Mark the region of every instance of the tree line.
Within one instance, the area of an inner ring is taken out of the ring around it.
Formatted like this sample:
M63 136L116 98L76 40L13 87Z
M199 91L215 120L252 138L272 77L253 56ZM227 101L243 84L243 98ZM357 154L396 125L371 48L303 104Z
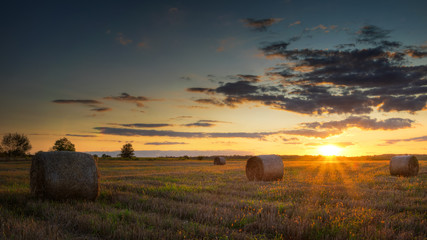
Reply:
M5 157L24 157L29 155L29 152L32 148L29 138L26 135L17 133L9 133L4 135L0 145L0 156ZM76 151L75 145L69 140L65 136L55 141L54 145L48 151ZM132 144L129 143L122 145L120 157L132 159L131 158L135 157L134 150ZM102 158L106 158L111 157L103 153Z

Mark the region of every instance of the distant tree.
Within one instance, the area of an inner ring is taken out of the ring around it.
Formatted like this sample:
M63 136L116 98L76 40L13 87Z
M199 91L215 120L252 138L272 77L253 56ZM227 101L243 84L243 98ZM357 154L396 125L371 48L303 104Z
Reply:
M125 158L131 158L135 156L134 153L134 148L133 150L132 144L128 143L126 144L124 144L121 150L121 152L120 157Z
M52 149L54 150L52 151L75 151L75 145L70 142L67 138L64 137L56 141Z
M199 160L203 160L204 156L198 156L197 159Z
M13 133L9 133L3 136L2 145L1 147L2 151L10 157L14 157L25 156L25 155L32 147L28 138L28 137L23 134Z
M111 158L111 156L106 154L102 154L101 158L104 159Z
M190 159L188 155L185 155L182 157L185 161L186 160Z

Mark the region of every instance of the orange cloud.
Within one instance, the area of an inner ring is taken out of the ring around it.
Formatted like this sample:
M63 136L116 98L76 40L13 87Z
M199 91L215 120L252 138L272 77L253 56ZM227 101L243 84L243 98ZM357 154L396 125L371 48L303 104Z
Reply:
M121 45L125 45L124 46L133 42L134 41L124 36L122 32L121 34L120 31L117 35L116 39Z
M293 23L289 24L289 27L296 25L302 24L301 23L301 21L299 20Z

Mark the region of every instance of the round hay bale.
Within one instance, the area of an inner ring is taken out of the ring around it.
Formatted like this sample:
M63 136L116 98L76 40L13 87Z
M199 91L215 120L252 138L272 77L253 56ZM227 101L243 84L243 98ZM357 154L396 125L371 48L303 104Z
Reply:
M214 160L214 165L225 165L226 163L226 159L223 157L215 157Z
M36 154L32 160L30 175L30 181L31 193L38 197L47 198L57 200L74 198L94 200L98 197L99 191L99 175L97 165L95 161L91 155L84 153L65 151L59 151L55 152L41 152Z
M279 180L283 178L284 171L284 167L282 159L276 155L262 155L258 156L252 157L247 160L246 167L246 174L247 178L251 181L255 180L258 181L270 181Z
M416 157L412 155L406 155L404 156L395 156L391 158L390 163L390 174L393 176L416 176L418 173L419 169L419 165L418 161Z

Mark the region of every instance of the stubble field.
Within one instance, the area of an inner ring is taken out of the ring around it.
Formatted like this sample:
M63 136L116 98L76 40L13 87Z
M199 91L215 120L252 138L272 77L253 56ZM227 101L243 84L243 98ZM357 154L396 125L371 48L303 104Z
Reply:
M0 239L427 239L427 161L420 161L420 171L417 177L407 178L390 176L388 167L389 161L334 161L326 160L284 161L285 170L283 180L274 182L250 182L245 178L245 160L227 160L226 166L214 166L210 160L190 160L156 159L152 160L99 160L101 189L99 198L95 201L70 200L61 202L35 199L29 193L29 175L30 161L0 161Z

